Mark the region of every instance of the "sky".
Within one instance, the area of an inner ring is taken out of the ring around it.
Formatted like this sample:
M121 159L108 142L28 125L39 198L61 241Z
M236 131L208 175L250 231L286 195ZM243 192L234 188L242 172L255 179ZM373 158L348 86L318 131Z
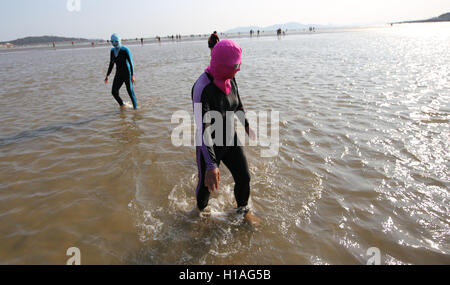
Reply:
M357 25L380 24L396 21L422 19L438 16L450 11L450 0L287 0L127 0L0 0L0 41L6 41L29 36L51 35L95 39L107 39L113 33L117 33L126 38L165 36L175 34L207 34L215 30L223 31L242 26L267 26L292 22L307 24ZM68 1L74 4L68 7ZM80 3L78 10L76 1Z

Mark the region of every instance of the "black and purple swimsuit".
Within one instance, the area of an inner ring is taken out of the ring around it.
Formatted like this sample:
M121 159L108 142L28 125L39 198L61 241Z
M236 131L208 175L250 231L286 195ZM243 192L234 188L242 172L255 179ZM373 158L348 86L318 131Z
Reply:
M234 192L238 207L246 207L250 196L250 177L247 160L242 148L238 142L237 136L234 129L226 119L227 112L244 112L243 104L240 98L235 78L231 80L231 92L227 95L213 83L213 79L211 75L205 72L200 77L195 84L192 90L192 96L194 107L194 112L197 130L197 161L199 177L199 181L196 192L198 209L202 210L206 208L208 204L210 193L204 183L206 171L217 169L222 161L230 171L235 181L235 185ZM222 139L217 140L220 136L214 133L205 135L205 130L213 124L214 120L209 123L204 122L205 115L211 111L215 111L216 114L221 114L223 121L223 134ZM248 128L248 123L244 116L240 120ZM214 144L205 143L205 138L214 140ZM227 137L231 138L231 142L227 141ZM227 132L233 132L230 134L227 136Z

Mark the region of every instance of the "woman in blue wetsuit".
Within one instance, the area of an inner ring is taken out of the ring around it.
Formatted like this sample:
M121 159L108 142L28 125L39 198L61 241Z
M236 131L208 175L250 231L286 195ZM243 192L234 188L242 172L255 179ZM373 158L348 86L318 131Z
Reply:
M253 215L248 207L248 203L250 195L250 176L247 159L242 148L238 142L237 135L234 128L228 122L226 116L230 112L243 114L244 110L235 78L236 73L240 70L242 49L237 44L230 40L224 40L216 44L212 51L211 64L196 82L192 90L192 96L194 107L195 120L197 128L197 160L199 179L196 194L198 211L202 212L207 207L211 192L218 190L220 182L220 173L219 166L221 162L230 170L235 182L234 193L237 204L237 213L242 213L249 222L255 225L259 225L259 219ZM222 117L222 130L215 130L213 134L206 130L212 126L212 121L205 120L211 112ZM251 139L254 139L255 135L251 130L245 116L241 116L240 119ZM223 131L223 136L218 133ZM224 138L228 138L225 143Z
M133 104L133 108L136 110L138 107L137 100L133 88L133 84L135 84L134 70L134 66L132 56L130 50L126 47L121 45L121 41L120 37L115 34L111 35L111 42L113 46L111 50L110 57L110 62L106 78L105 79L105 84L108 84L109 78L115 63L116 67L116 74L113 83L112 90L112 94L122 109L125 107L123 102L119 95L119 91L123 84L125 83L128 93Z

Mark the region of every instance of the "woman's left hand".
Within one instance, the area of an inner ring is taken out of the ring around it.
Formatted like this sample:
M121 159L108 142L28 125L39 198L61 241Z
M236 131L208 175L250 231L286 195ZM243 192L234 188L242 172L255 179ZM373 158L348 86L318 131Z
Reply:
M251 140L256 140L256 135L254 131L249 127L246 127L246 131L248 135Z

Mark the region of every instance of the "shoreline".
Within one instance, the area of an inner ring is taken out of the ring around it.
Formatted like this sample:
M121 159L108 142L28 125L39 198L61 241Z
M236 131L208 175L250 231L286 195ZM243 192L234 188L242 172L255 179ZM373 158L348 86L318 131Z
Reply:
M71 42L63 42L54 48L51 43L31 46L17 46L6 48L0 48L0 54L6 54L10 53L31 51L38 50L59 50L82 49L104 47L109 47L111 44L103 40L101 41L87 42L71 44ZM360 30L386 28L390 26L387 25L379 25L375 26L348 27L336 28L331 28L317 29L312 32L305 30L297 30L289 31L284 35L282 37L297 35L308 35L332 33L338 33L351 32ZM207 41L210 35L199 35L195 36L181 36L181 39L173 39L166 36L159 41L155 38L144 38L144 45L191 42ZM271 31L267 32L263 32L259 35L254 35L252 36L248 33L243 34L235 33L230 34L224 33L219 34L221 39L237 39L241 38L245 39L260 38L277 37L276 31ZM122 41L124 45L133 46L137 46L141 45L140 39L126 39Z

